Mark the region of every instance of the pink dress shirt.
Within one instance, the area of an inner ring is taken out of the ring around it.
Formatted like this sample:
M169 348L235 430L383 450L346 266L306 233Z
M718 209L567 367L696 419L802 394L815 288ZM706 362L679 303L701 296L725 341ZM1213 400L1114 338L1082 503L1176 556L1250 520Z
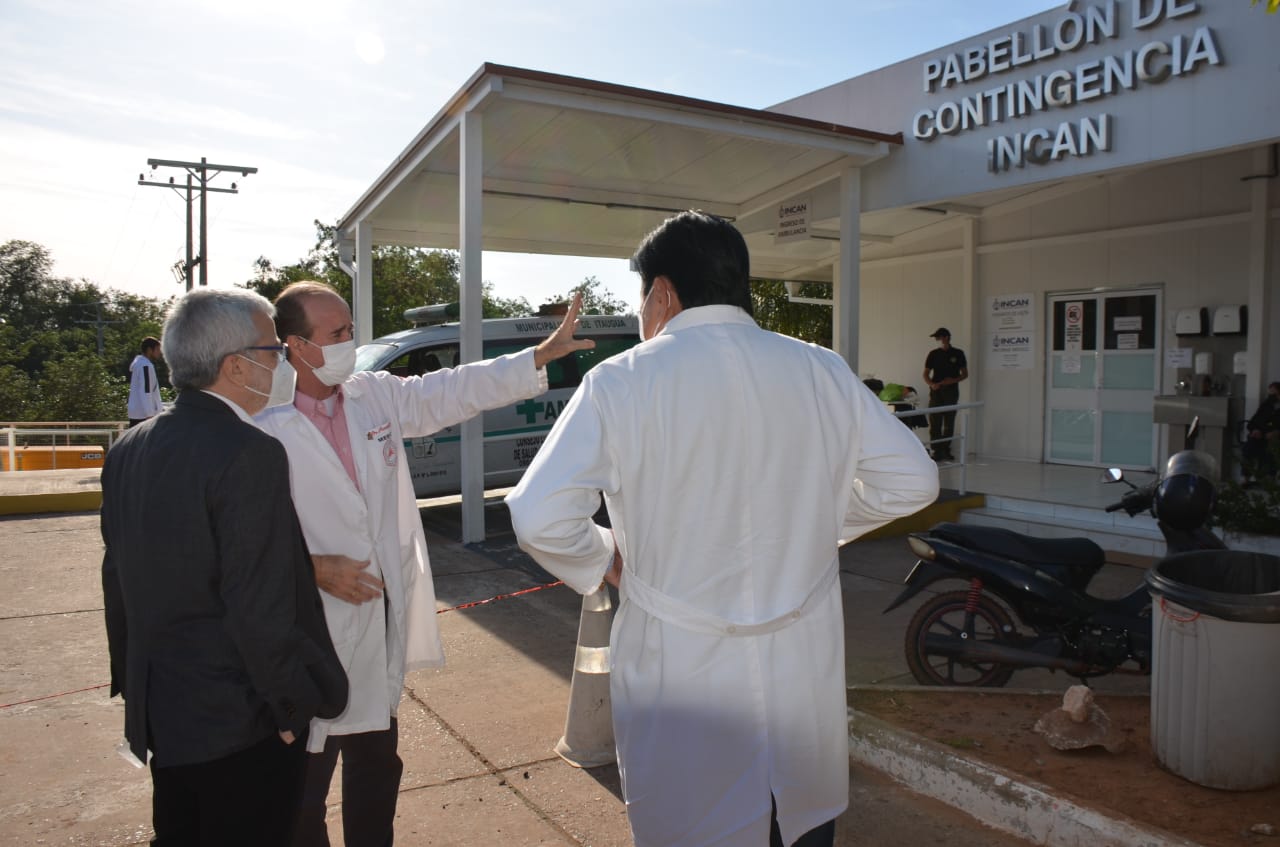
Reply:
M328 398L322 399L313 398L301 392L295 392L294 407L315 426L333 448L352 482L359 491L360 487L355 468L344 405L344 396L340 386L338 390Z

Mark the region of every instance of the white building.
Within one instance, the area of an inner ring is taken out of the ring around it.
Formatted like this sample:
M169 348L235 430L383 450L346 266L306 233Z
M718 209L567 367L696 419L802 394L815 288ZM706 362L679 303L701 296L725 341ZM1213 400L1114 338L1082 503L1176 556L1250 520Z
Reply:
M1096 0L1063 6L760 111L488 64L439 113L338 224L354 266L374 242L461 249L465 315L478 315L480 249L624 257L671 211L693 207L733 218L747 237L756 276L833 283L836 345L861 375L917 384L935 327L947 326L970 361L961 401L982 400L970 449L989 457L1151 469L1181 440L1181 427L1156 424L1156 396L1177 394L1179 381L1222 398L1195 402L1211 422L1229 407L1235 420L1248 415L1280 372L1280 241L1277 145L1280 141L1280 24L1243 0ZM369 301L368 283L356 274L357 325Z

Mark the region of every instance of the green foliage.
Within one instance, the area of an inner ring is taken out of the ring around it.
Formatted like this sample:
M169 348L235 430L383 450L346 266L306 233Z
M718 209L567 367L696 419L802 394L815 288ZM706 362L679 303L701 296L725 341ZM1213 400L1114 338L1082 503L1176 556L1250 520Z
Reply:
M31 419L28 409L31 405L33 392L32 383L27 373L10 364L0 364L0 421L26 421Z
M128 380L108 371L103 360L90 350L66 353L46 364L32 401L32 419L45 421L108 420L120 420L127 407L129 385Z
M457 302L459 298L459 260L457 252L388 245L373 248L373 317L372 336L377 337L408 327L403 315L407 309L430 304ZM243 285L272 300L290 283L303 280L318 280L330 285L350 303L352 294L350 277L341 269L335 237L335 226L324 224L317 220L314 224L316 228L316 242L307 255L294 264L277 267L264 257L257 259L255 276ZM484 317L512 317L532 314L532 309L524 298L507 299L493 296L491 284L485 283L482 292L482 310Z
M1274 470L1271 474L1259 473L1255 481L1247 487L1234 481L1224 482L1220 487L1212 518L1210 523L1228 532L1280 536L1280 476ZM1272 441L1268 444L1273 468L1280 468L1280 441Z
M167 302L51 276L53 260L44 246L14 239L0 246L0 420L122 420L127 414L128 367L143 337L160 335ZM168 376L162 363L157 367L162 383Z
M832 344L832 309L829 305L794 303L789 301L785 285L782 281L766 280L752 280L751 290L756 322L763 328L830 348ZM806 283L801 285L799 296L826 299L831 297L831 286L819 283Z
M628 303L614 296L612 292L606 288L600 280L594 276L588 276L580 283L562 295L552 299L553 303L569 303L575 294L581 293L583 298L582 314L617 315L630 313L630 307Z

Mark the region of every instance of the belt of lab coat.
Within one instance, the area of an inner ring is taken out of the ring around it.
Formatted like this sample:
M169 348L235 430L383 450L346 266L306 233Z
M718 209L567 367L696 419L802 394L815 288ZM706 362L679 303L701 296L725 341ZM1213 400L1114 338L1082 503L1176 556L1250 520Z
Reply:
M725 619L665 594L639 579L632 570L624 566L620 587L621 598L634 603L652 616L687 630L709 635L737 637L762 635L778 631L794 623L808 614L838 581L838 561L834 561L800 605L767 621L751 623L743 623Z

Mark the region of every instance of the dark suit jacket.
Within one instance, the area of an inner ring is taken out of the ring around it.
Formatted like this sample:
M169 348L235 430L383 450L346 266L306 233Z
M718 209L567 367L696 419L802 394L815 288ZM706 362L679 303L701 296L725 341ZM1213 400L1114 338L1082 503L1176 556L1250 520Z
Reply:
M292 503L287 455L281 443L239 418L221 399L199 391L183 391L172 409L128 431L107 454L102 474L103 586L112 675L111 694L123 693L126 709L125 735L139 759L149 747L157 766L192 764L226 757L286 728L302 739L312 716L335 717L346 707L347 680L329 636L308 553Z

